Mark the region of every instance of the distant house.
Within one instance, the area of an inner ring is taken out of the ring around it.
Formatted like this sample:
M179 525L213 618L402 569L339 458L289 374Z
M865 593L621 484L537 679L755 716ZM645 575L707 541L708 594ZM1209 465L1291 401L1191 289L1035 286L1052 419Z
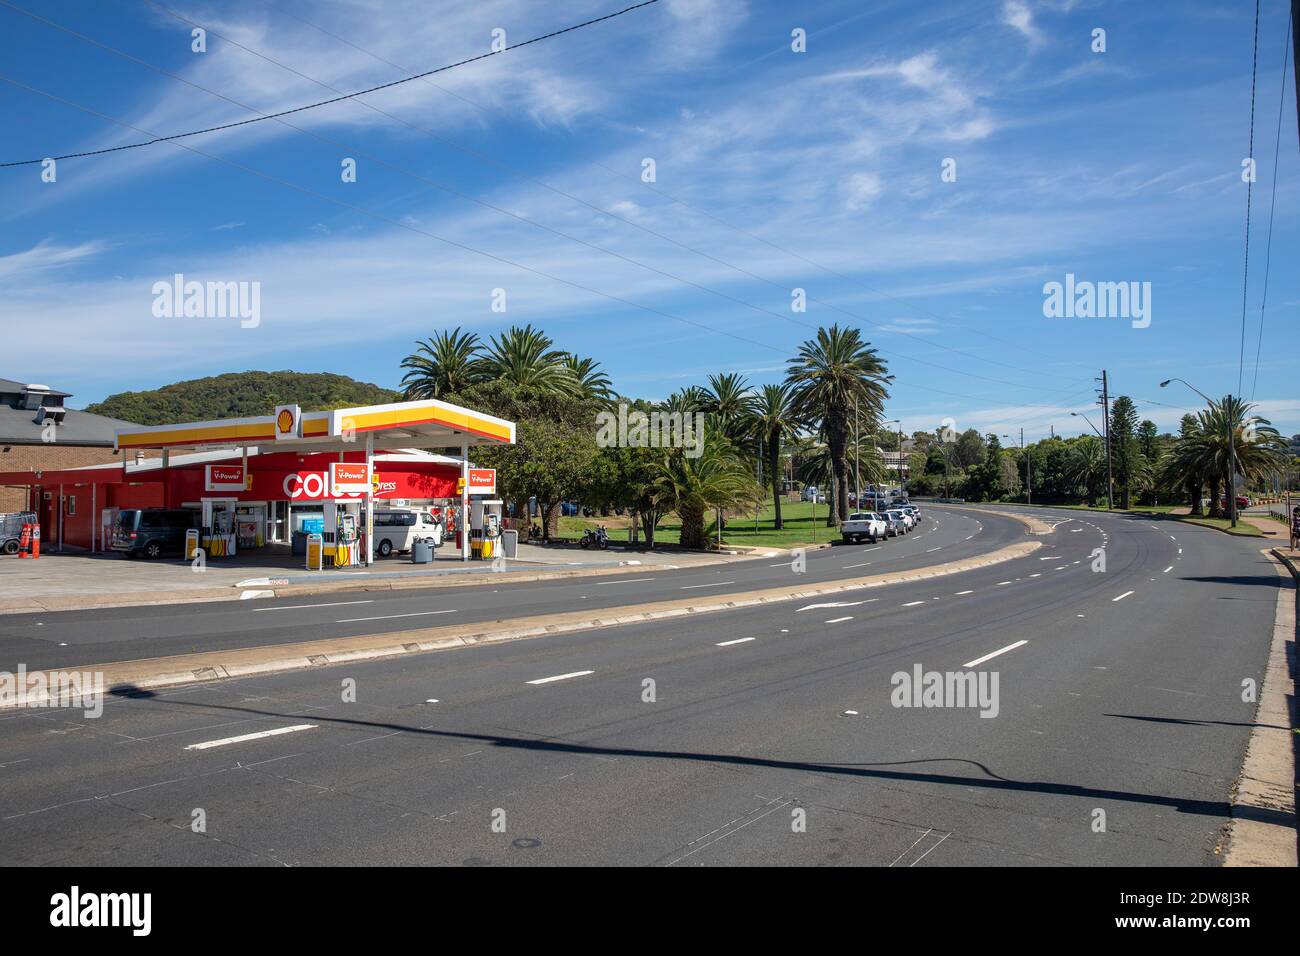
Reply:
M58 470L115 461L118 455L114 448L115 430L133 423L67 408L66 401L72 394L41 385L0 378L0 472ZM55 516L57 490L37 486L0 486L0 513L30 510L41 511L43 525Z

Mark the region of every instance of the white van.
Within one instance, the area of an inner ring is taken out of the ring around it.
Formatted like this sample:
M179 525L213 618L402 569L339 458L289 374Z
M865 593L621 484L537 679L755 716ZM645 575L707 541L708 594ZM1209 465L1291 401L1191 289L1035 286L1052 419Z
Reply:
M401 509L376 509L374 519L375 554L379 557L388 557L394 552L409 552L415 540L434 539L436 544L441 544L442 526L437 524L431 512L425 509L405 508Z

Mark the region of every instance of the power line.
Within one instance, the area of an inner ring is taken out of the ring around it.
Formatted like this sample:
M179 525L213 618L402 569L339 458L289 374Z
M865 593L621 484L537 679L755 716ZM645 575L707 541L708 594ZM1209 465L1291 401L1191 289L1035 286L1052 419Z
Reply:
M1260 322L1251 393L1252 403L1256 392L1265 318L1265 309L1267 297L1271 260L1271 242L1273 230L1280 144L1280 140L1291 39L1292 17L1289 13L1287 30L1284 36L1284 59L1282 67L1278 117L1275 142L1275 151L1271 189L1269 222L1266 246L1266 261L1260 309Z
M46 159L62 160L87 157L140 148L199 135L236 128L313 109L384 90L440 73L597 24L623 15L658 2L660 0L644 0L618 11L595 18L486 53L471 57L414 75L351 93L270 114L182 133L156 137L147 141L45 158L0 163L0 169L43 163ZM53 23L6 0L0 0L3 5L29 17L48 24Z
M243 109L256 113L262 118L274 119L287 128L370 159L401 174L484 207L670 279L717 296L750 309L814 331L817 327L785 314L758 306L732 295L721 292L528 218L401 167L372 154L359 150L353 145L336 140L289 122L283 118L283 113L265 114L253 107L56 22L27 12L4 0L0 2L28 15L44 24L127 60ZM1037 390L1035 386L995 378L929 361L919 357L882 348L881 352L946 371L1018 389ZM327 89L335 89L328 84L309 76L213 31L208 32L248 52ZM783 286L703 252L677 242L666 236L660 237L730 268L784 290ZM413 129L424 129L359 99L358 103ZM198 26L195 22L171 11L161 4L145 1L187 24ZM873 325L877 323L842 309L830 306L858 321ZM647 229L657 237L661 234ZM590 206L598 211L600 207ZM578 202L586 202L573 197Z
M730 332L609 293L591 287L427 231L407 223L325 194L178 141L172 141L174 145L196 155L224 164L245 173L291 190L364 215L384 223L440 242L453 247L608 300L785 355L789 351L773 345ZM58 95L4 75L0 73L0 81L145 135L155 135L150 131ZM912 383L908 387L956 397L968 401L970 396Z
M1246 332L1250 226L1253 185L1255 177L1255 163L1253 151L1253 142L1258 54L1258 34L1260 1L1256 0L1255 6L1254 35L1252 61L1252 74L1249 142L1247 156L1251 165L1251 174L1247 180L1247 196L1244 261L1243 269L1242 315L1239 354L1239 377L1237 393L1240 397L1244 373L1244 348Z

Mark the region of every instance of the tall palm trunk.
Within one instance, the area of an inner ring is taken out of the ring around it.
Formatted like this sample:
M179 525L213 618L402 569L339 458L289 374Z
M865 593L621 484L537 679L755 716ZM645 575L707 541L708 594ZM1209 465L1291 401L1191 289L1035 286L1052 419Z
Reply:
M1217 518L1222 516L1222 510L1220 506L1220 495L1219 491L1220 483L1219 478L1217 474L1211 474L1208 480L1209 499L1210 501L1208 517Z
M1202 503L1204 484L1203 480L1198 476L1188 482L1186 486L1191 495L1190 508L1191 506L1190 514L1194 516L1200 516L1204 514Z
M679 516L681 523L681 546L688 549L703 550L706 546L705 535L704 512L703 506L693 504L684 506L679 509Z
M831 409L827 416L825 426L832 469L833 496L830 500L830 510L827 527L837 527L841 515L847 514L848 505L847 501L848 487L846 479L847 475L847 422L840 409Z
M783 523L781 501L780 448L780 440L779 435L769 435L767 445L769 471L774 502L775 529L780 531L784 527Z

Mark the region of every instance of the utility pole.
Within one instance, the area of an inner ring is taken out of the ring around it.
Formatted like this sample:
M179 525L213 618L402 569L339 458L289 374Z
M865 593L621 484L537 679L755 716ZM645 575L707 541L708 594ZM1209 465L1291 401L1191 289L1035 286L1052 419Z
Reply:
M1104 411L1104 440L1106 447L1107 471L1107 491L1108 511L1113 510L1113 487L1111 445L1109 438L1109 414L1108 381L1107 372L1103 368L1101 377L1102 385L1102 404Z
M1022 426L1020 429L1020 442L1022 453L1025 457L1027 474L1026 475L1026 488L1027 504L1032 504L1032 465L1024 443L1024 430Z
M858 414L858 400L855 396L854 407L854 438L855 452L854 473L855 495L855 508L861 510L860 452L860 422Z

